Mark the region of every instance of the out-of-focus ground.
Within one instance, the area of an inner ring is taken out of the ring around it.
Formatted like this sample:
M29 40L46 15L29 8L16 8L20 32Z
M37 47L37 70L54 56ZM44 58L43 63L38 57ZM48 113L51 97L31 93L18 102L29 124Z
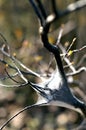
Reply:
M46 73L49 63L50 59L50 54L43 48L38 31L38 20L30 4L27 0L23 1L24 0L0 0L0 33L4 35L8 42L10 46L13 55L14 51L15 52L18 59L23 62L26 66L35 71L41 73ZM26 111L22 113L14 119L11 122L5 129L6 130L71 130L79 126L82 121L83 121L83 117L78 113L68 109L50 106L46 106L48 107L44 107L34 108L30 110ZM0 125L1 125L8 119L17 112L26 106L32 104L36 101L37 97L36 93L33 90L30 86L29 86L22 88L5 88L0 86ZM55 41L58 36L59 31L59 27L63 24L65 29L63 33L65 34L62 38L61 43L64 44L67 42L71 43L74 37L77 39L73 47L74 48L79 48L86 44L86 8L85 8L62 18L54 23L56 24L52 26L52 30L54 30L55 31L50 34L50 39L52 42ZM83 100L86 101L86 73L84 72L79 75L80 76L75 76L74 79L81 82L82 86L74 85L70 85L76 95ZM72 61L73 59L76 64L81 59L84 54L85 56L86 49L72 56ZM69 0L63 1L62 0L58 2L58 8L61 10L65 9L66 7L70 2ZM44 1L45 7L50 7L50 4L48 0ZM0 78L2 77L3 73L2 71L3 69L2 65L0 63ZM31 76L31 81L36 82L40 81L37 79L33 79ZM86 66L86 59L82 64L81 66ZM51 67L51 71L53 70ZM73 2L73 0L70 1Z

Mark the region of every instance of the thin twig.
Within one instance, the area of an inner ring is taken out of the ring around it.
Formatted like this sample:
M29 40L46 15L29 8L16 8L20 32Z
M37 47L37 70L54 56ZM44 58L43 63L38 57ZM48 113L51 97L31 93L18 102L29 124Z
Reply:
M37 3L42 15L44 18L45 19L46 19L46 15L47 17L46 12L40 0L36 0Z
M31 108L36 107L37 107L44 104L45 103L41 104L35 104L28 106L27 106L18 112L13 116L4 123L0 128L0 130L1 130L6 127L9 123L11 121L17 116L23 112Z
M9 78L13 81L17 83L22 83L18 81L14 79L13 80L13 76L11 76L8 72L6 68L5 67L5 71L8 76L8 78ZM18 74L18 73L17 72L17 74Z
M85 71L86 73L86 67L82 67L77 70L74 71L76 72L67 73L66 76L71 76L75 75L80 74L80 73Z
M13 60L17 63L23 68L27 71L30 73L28 74L31 74L42 79L42 77L41 76L30 69L28 68L22 63L17 59L6 52L4 51L0 48L0 50L2 53L13 61ZM3 63L7 63L5 61L0 59ZM10 64L10 67L14 68L16 67L12 67Z

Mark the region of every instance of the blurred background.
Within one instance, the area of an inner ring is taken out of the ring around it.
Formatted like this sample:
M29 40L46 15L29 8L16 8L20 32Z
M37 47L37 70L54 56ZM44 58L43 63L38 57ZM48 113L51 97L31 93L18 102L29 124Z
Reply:
M6 39L10 47L12 55L16 52L16 57L29 68L38 73L43 74L47 73L48 68L50 60L51 60L51 56L48 52L43 46L40 39L39 32L39 27L38 20L34 11L28 0L0 0L0 32ZM6 130L72 130L77 127L78 127L81 122L83 121L83 117L80 114L68 109L58 107L54 106L46 106L48 107L44 107L34 108L30 110L26 111L22 113L14 119L12 120L10 124L9 123L5 129ZM69 15L65 16L54 22L51 27L51 32L49 35L49 39L51 43L55 44L55 42L58 37L59 31L62 24L64 24L64 28L63 35L61 40L61 44L66 48L71 44L74 38L76 38L76 40L73 46L72 45L72 49L80 48L86 44L86 8L81 9ZM0 87L0 126L8 119L17 112L23 108L28 105L32 105L35 101L36 103L37 95L29 85L28 87L20 88L8 88ZM76 96L77 96L81 99L86 102L86 73L84 72L76 76L72 77L74 81L77 81L74 85L70 84L71 89L72 89ZM71 56L71 62L72 62L76 63L74 65L75 67L82 57L82 56L86 57L85 53L86 49L76 53ZM57 0L57 8L61 11L62 11L71 3L75 1L73 0L64 0L66 1L61 0ZM42 0L42 1L47 12L49 14L52 12L51 7L51 2L50 2L46 0ZM3 66L0 62L0 78L2 78L4 69L3 70ZM29 79L34 82L39 82L39 79L30 76ZM51 73L55 68L55 63L52 63L52 65L50 68L49 73ZM86 67L86 58L81 65Z

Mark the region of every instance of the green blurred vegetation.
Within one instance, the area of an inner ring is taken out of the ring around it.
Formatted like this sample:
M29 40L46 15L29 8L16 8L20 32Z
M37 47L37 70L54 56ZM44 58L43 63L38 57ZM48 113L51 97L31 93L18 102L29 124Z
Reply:
M44 72L44 74L47 70L50 59L50 54L43 47L41 43L38 31L38 20L28 0L0 0L0 32L4 35L7 40L12 51L12 55L15 51L17 57L28 67L33 70L40 73ZM73 111L62 108L47 106L49 107L45 107L35 108L31 110L27 111L14 119L7 127L6 130L58 130L68 130L72 129L80 124L80 123L83 119L79 114ZM25 107L26 106L31 104L36 101L37 97L36 93L34 92L30 86L26 86L28 87L16 89L14 88L7 89L9 88L0 88L0 96L1 94L0 103L0 125L4 122L11 116L20 109ZM86 44L86 35L85 37L86 31L86 8L80 10L62 18L57 21L52 25L51 30L56 31L54 36L53 31L50 35L50 39L51 41L55 41L58 36L59 31L58 31L61 24L65 24L64 25L70 21L74 23L75 27L74 29L65 34L62 38L62 44L64 44L67 42L71 43L74 37L77 39L76 44L74 44L73 48L77 48L81 47ZM66 1L60 0L57 1L58 9L60 10L64 10L70 2L70 0L64 0ZM42 0L48 13L52 12L51 11L51 4L46 0ZM82 80L86 86L86 74L81 74L78 78ZM85 52L86 51L83 51L76 55L75 60L79 61L79 60ZM39 81L36 79L32 79L32 77L30 77L32 81L37 82L35 81ZM84 62L83 65L86 65L86 62ZM72 3L75 0L71 0Z

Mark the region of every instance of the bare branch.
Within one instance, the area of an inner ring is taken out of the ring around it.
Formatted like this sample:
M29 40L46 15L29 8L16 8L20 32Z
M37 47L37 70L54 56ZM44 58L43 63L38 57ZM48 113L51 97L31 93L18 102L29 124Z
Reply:
M80 0L78 1L73 3L69 5L68 6L66 10L64 11L63 15L68 14L72 12L76 11L84 7L86 7L86 0Z
M12 56L3 50L2 49L1 47L0 50L2 53L4 55L9 58L13 61L14 61L19 64L22 68L26 70L28 72L25 72L21 70L20 71L25 74L30 74L37 77L42 78L41 76L30 69L26 67L26 66L13 56ZM7 62L2 59L0 59L0 63L1 62L5 64L8 64L8 65L9 67L15 70L17 70L15 66L14 68L11 64L10 66Z
M80 69L73 71L75 72L67 73L66 76L71 76L76 75L84 71L86 72L86 67L83 67L79 68Z
M58 19L66 15L68 15L73 12L77 11L85 7L86 7L86 0L81 0L77 1L69 5L68 6L63 12L60 12L59 10L59 13L57 9L57 12L55 8L54 12L55 10L54 14L49 15L47 18L48 20L47 21L52 23L53 22ZM55 4L53 4L53 5L56 9ZM53 3L54 3L54 2L53 1Z
M5 68L5 71L8 76L8 78L12 79L13 81L17 83L21 83L18 81L17 80L13 79L14 76L12 76L8 73L7 69ZM17 73L17 74L19 74ZM16 76L16 75L15 75ZM7 78L7 77L6 78Z
M53 45L49 42L48 35L51 23L55 20L56 20L57 16L56 15L56 8L54 13L46 17L46 19L43 19L43 22L44 24L41 23L42 19L40 17L39 21L40 19L40 24L41 24L39 28L40 36L41 34L41 39L43 43L43 45L49 52L53 53L54 56L56 61L57 66L56 73L54 73L54 78L53 75L50 77L50 80L45 82L46 83L41 83L41 88L39 84L37 85L35 84L31 86L38 92L39 92L39 93L43 98L47 99L50 104L52 104L49 102L53 101L57 100L57 101L59 100L63 102L63 103L65 102L69 104L67 105L71 104L70 102L73 102L72 103L72 107L76 106L74 107L76 108L80 108L82 112L86 115L86 105L80 101L74 96L72 95L74 94L71 94L70 89L69 89L67 81L63 67L63 66L60 55L59 48L66 52L61 45L56 45L58 46ZM68 8L66 10L59 14L59 19L62 15L63 16L79 9L83 6L85 5L80 6L79 3L78 4L77 2L73 4L68 6ZM75 72L76 74L76 71L74 67L68 59L64 55L64 59L72 70L74 74ZM59 89L59 85L55 85L55 79L57 79L61 86L60 87L62 89ZM55 95L59 95L54 98L56 99L54 99L53 95L54 97L54 93L55 91ZM67 99L63 99L63 96L64 98L66 94L67 98ZM71 10L71 6L76 6L72 9ZM61 36L60 34L59 39L61 38L62 33L61 31ZM68 100L68 96L69 98L71 95L70 101ZM62 95L59 98L59 96L61 93ZM35 8L38 8L35 6L34 10L35 12ZM53 7L55 3L55 2L54 0ZM71 45L69 49L70 51L70 49L72 45ZM49 90L46 90L46 86L47 88ZM65 107L68 107L69 108L66 104ZM58 39L58 43L60 42ZM47 92L48 94L48 95L46 94ZM70 6L70 10L69 8ZM59 90L59 94L58 92ZM76 102L78 103L75 103Z
M64 48L60 43L59 45L62 35L63 29L61 29L59 34L57 42L57 46L56 46L49 42L48 35L51 24L52 23L57 19L58 19L63 16L67 15L82 8L86 6L86 0L80 0L76 2L69 5L68 6L63 12L58 11L56 8L56 1L54 0L50 1L52 2L52 10L53 12L49 15L47 15L43 5L41 1L39 0L29 0L40 22L39 32L40 32L42 43L43 41L43 46L50 52L54 55L56 62L56 69L54 73L49 78L45 80L42 76L37 73L36 73L28 68L23 64L16 58L13 56L11 56L10 52L8 52L9 49L6 50L8 51L5 51L6 47L10 47L7 45L7 46L4 44L1 45L0 48L1 53L12 61L12 65L9 64L3 59L0 59L0 63L1 62L4 64L8 64L9 67L10 68L15 70L16 72L11 76L6 69L7 77L5 78L9 78L12 80L17 84L13 85L6 85L0 84L1 86L8 87L23 87L27 85L29 85L39 94L38 96L38 100L37 103L30 106L28 106L21 110L13 116L6 122L0 127L0 130L1 130L13 119L21 113L28 109L35 107L37 107L43 105L55 105L72 109L77 111L85 115L86 117L86 107L85 103L76 98L73 94L69 88L66 76L70 76L81 73L82 71L86 71L86 67L81 67L80 69L76 70L74 66L72 65L70 61L66 55L70 50L70 49L74 42L73 41L67 51ZM43 81L39 84L36 84L31 82L25 77L27 73L37 77L41 79ZM64 69L61 58L61 55L59 49L63 52L63 60L64 60L72 71L71 73L65 74ZM22 79L23 82L19 82L12 78L17 76ZM78 51L83 50L86 46L85 46L77 50L72 51L74 52L74 53ZM20 68L20 67L25 70L26 71L22 71ZM3 37L2 35L2 39L4 39ZM18 63L19 67L17 65ZM41 99L39 99L40 98L41 96Z
M63 29L64 25L62 25L60 29L59 33L56 44L58 46L61 40L62 35L63 31Z
M41 104L43 103L39 104L38 103L36 104L32 104L34 105L27 106L18 112L8 120L0 127L0 130L1 130L6 127L9 123L11 121L17 116L23 112L27 110L35 107L39 107L39 106L44 104L45 103Z
M72 71L75 72L76 71L74 67L71 63L67 57L63 56L64 61L65 61ZM61 49L63 54L67 54L66 50L65 49L62 45L63 44L59 44L60 49Z
M36 14L40 20L41 24L43 24L43 18L37 6L36 5L35 1L33 0L29 0L29 1L33 7L35 11Z
M56 6L56 0L51 0L52 4L52 10L55 14L57 18L59 16L59 12Z
M45 19L46 19L46 15L47 17L46 12L40 0L36 0L37 3L42 15L44 18Z

